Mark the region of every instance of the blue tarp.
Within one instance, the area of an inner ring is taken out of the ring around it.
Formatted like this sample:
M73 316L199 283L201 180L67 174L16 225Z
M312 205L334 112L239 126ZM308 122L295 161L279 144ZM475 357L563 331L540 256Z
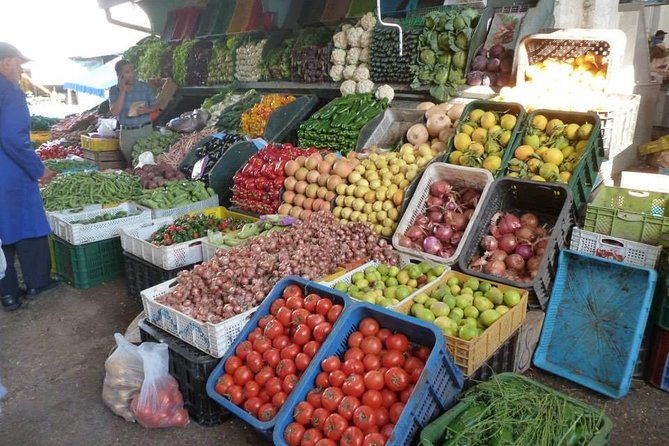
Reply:
M108 89L117 83L117 77L114 70L114 65L122 57L118 57L97 68L86 72L72 80L66 81L63 85L64 88L105 98L108 97Z

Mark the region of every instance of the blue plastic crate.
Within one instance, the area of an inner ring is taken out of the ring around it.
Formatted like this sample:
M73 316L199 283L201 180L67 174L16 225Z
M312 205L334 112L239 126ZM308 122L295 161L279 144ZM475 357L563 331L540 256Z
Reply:
M209 396L226 410L244 421L269 438L272 434L272 430L280 415L287 411L292 416L292 407L286 403L272 420L265 422L259 420L239 406L234 405L231 401L216 392L215 387L218 380L225 372L224 365L228 358L234 354L238 345L248 338L249 334L256 328L260 319L270 313L271 305L276 299L281 298L283 290L288 286L294 284L303 289L305 295L315 293L322 297L330 298L336 304L340 304L344 306L342 314L334 325L330 334L321 347L328 343L333 334L341 330L345 314L353 302L346 294L311 281L295 276L288 276L277 283L259 307L254 316L247 324L236 340L227 351L209 377L206 389ZM318 368L320 363L319 354L317 354L305 372L305 376L315 363Z
M613 398L619 398L625 395L629 390L647 321L658 274L654 270L616 262L564 249L560 253L558 269L541 336L534 360L536 366Z
M411 445L421 429L439 415L452 406L463 389L464 377L452 360L446 349L445 339L436 326L372 304L360 303L352 307L343 317L340 326L321 348L286 402L285 407L292 408L305 399L308 392L315 387L315 378L321 370L320 362L328 356L337 355L341 357L348 348L347 341L350 334L356 330L360 321L368 316L376 319L382 327L405 334L411 342L433 348L423 372L396 425L393 435L388 441L387 445ZM275 445L285 446L284 431L293 420L293 411L284 410L278 415L274 431L273 441Z

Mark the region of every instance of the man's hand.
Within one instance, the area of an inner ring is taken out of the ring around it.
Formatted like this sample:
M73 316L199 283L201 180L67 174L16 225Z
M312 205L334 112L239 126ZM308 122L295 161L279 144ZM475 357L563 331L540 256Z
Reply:
M137 108L137 114L140 115L149 114L154 112L155 110L156 112L156 107L146 107L142 106Z
M57 173L45 168L43 176L39 179L39 183L42 187L43 186L47 185L57 174Z

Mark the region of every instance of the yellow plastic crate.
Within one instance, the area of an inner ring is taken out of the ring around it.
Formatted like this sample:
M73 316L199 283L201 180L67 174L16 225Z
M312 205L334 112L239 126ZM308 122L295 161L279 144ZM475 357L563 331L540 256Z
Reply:
M113 138L92 138L83 134L81 137L81 144L83 148L93 151L115 151L120 149L120 144L119 139Z
M237 212L229 210L223 206L216 206L218 207L213 207L190 212L185 215L194 216L202 214L210 216L221 219L232 218L248 222L254 222L260 220L257 218L252 216Z
M51 135L49 131L34 131L36 132L31 132L30 137L32 142L40 145L47 142L51 139Z
M526 317L527 311L528 291L494 282L489 282L504 292L508 290L515 290L521 294L521 301L489 327L479 336L469 341L451 336L445 336L447 348L454 362L461 370L465 376L470 376L480 368L522 325ZM424 291L428 295L452 277L456 277L463 282L471 278L482 281L482 279L455 271L450 271ZM393 309L404 314L409 314L411 307L414 303L414 298L405 301Z
M661 152L669 150L669 135L665 135L656 140L643 144L639 148L639 155L647 155Z

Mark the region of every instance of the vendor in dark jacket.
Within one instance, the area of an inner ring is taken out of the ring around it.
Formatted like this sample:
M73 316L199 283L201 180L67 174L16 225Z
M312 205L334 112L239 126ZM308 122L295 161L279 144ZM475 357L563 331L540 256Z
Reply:
M17 49L8 43L0 42L0 238L2 242L2 250L6 258L7 266L5 277L0 280L0 295L2 308L6 311L11 311L20 307L22 297L32 298L54 287L58 283L50 278L50 257L48 239L51 230L47 221L39 188L39 181L44 183L51 180L55 174L47 169L33 149L30 138L30 116L25 97L19 86L22 73L22 64L28 61ZM27 290L20 290L14 261L18 257Z

